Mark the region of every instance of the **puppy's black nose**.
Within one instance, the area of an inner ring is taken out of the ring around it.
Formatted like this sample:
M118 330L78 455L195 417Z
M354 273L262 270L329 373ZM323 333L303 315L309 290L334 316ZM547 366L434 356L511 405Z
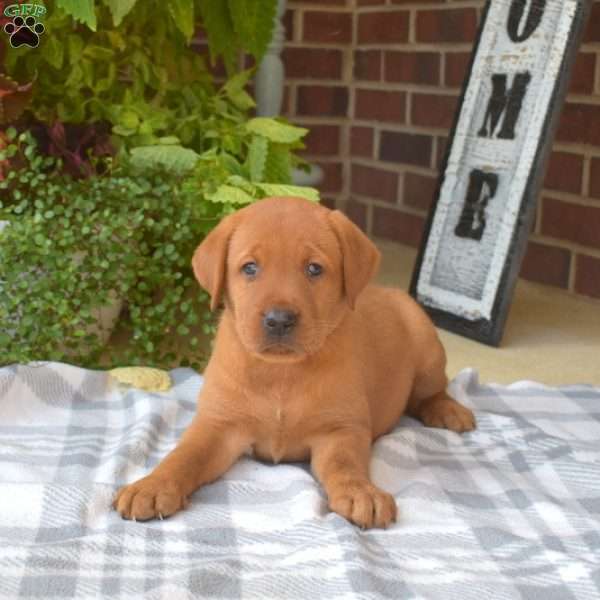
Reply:
M280 337L290 333L296 325L298 318L298 314L291 311L274 308L270 310L264 315L263 322L264 329L268 335Z

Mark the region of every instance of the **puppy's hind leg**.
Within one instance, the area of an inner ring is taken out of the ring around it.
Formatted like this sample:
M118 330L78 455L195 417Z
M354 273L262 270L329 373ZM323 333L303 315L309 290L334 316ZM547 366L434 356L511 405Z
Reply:
M411 396L407 408L407 414L418 419L425 425L431 427L448 429L460 433L473 430L476 426L475 418L471 410L463 406L446 392L446 387L448 382L445 372L446 359L444 350L439 341L432 354L432 359L426 367L416 377Z

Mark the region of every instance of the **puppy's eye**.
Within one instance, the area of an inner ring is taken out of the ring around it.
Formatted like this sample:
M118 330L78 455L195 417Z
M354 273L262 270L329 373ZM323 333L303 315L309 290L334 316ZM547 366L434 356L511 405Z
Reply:
M242 267L242 272L246 275L252 277L257 275L258 271L258 265L254 262L247 262L249 263L245 263Z
M321 275L323 271L323 267L320 265L316 263L311 263L307 265L306 271L309 277L313 278L317 277Z

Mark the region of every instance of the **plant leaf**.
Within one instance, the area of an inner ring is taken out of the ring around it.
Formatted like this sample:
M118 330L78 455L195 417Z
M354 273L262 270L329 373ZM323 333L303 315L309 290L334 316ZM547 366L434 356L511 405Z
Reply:
M178 28L184 35L187 41L191 38L194 32L194 4L193 0L168 0L169 11L174 21Z
M275 119L266 117L256 117L247 122L246 127L247 131L261 135L276 143L291 144L297 142L308 133L308 129L303 128L284 123Z
M91 45L86 46L82 55L96 60L99 62L108 62L114 60L114 52L111 48L107 48L97 45L89 44Z
M109 8L112 14L113 22L115 26L119 26L125 16L131 11L135 4L136 4L137 0L104 0L104 2Z
M178 145L180 142L179 138L175 136L165 136L158 139L158 143L162 145Z
M254 135L249 148L248 159L248 167L251 181L255 182L262 181L264 177L266 162L269 151L269 144L268 139L260 135Z
M62 67L64 54L64 44L55 37L51 35L48 39L44 48L47 62L56 69L60 69Z
M270 143L269 149L262 180L274 183L291 184L291 160L290 153L286 146Z
M236 187L224 184L219 187L216 192L206 198L209 200L216 203L228 204L243 205L252 203L255 199L250 195L241 189Z
M320 197L319 192L317 189L310 187L288 185L276 184L268 184L260 183L256 185L266 196L275 196L298 197L307 199L314 202L319 202Z
M248 110L255 107L255 102L251 96L244 89L254 72L254 69L249 69L238 73L229 79L222 88L222 90L234 105L241 110Z
M229 7L234 29L245 49L255 57L257 62L261 60L272 38L277 6L276 0L228 0Z
M76 20L81 22L88 26L92 31L96 31L97 23L94 5L94 0L56 0L56 6L61 9Z
M204 0L199 3L199 7L202 19L207 36L211 58L211 61L214 65L218 56L222 54L228 72L234 72L236 54L234 46L231 42L235 37L235 33L232 20L226 0Z
M157 145L155 146L142 146L131 150L131 163L133 167L142 171L161 167L168 171L179 175L187 173L193 169L199 157L197 153L190 149L177 145Z

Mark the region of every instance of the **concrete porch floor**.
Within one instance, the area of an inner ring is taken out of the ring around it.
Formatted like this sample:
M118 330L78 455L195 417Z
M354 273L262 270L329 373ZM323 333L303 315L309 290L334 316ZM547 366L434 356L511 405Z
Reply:
M532 380L549 385L588 384L600 386L600 302L572 296L561 290L519 280L511 307L503 340L500 348L492 348L440 329L439 333L448 355L448 375L450 379L467 366L478 370L482 382L510 383L519 380ZM383 255L378 282L388 286L397 286L407 291L416 255L416 249L386 241L375 240Z

